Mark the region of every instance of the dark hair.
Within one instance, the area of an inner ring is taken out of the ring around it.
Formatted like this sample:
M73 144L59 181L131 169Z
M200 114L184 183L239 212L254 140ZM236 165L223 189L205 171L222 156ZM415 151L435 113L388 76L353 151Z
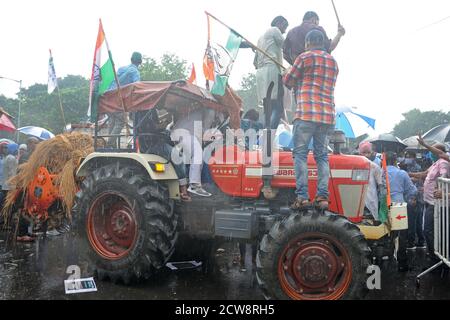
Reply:
M259 121L259 113L254 109L250 109L249 112L248 110L244 116L244 119L248 119L256 122Z
M324 34L320 30L314 29L310 31L309 31L306 36L305 39L305 43L309 43L314 46L319 47L324 45L325 38Z
M271 26L274 27L275 27L280 24L284 23L288 24L288 23L287 19L282 16L279 16L275 17L271 23Z
M313 18L318 19L319 19L319 17L317 13L313 11L310 11L306 12L303 18L303 21L307 21L313 19Z
M395 165L395 163L397 159L397 154L393 152L390 151L385 153L386 160L386 164L391 166Z
M138 63L136 64L141 64L142 62L142 54L138 52L133 52L131 59L131 61L133 64Z

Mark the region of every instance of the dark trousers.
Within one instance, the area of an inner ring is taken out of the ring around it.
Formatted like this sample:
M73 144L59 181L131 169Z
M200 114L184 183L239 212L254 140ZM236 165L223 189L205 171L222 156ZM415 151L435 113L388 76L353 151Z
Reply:
M407 265L408 261L407 254L407 250L408 234L408 230L403 230L398 232L399 245L398 248L397 255L397 259L399 266L402 266Z
M429 253L434 256L434 205L431 205L427 203L425 205L424 232L424 234L428 249Z
M423 230L423 212L424 208L421 203L417 202L415 206L408 204L407 211L408 209L408 246L413 246L416 242L416 235L417 237L417 245L424 245L425 241Z

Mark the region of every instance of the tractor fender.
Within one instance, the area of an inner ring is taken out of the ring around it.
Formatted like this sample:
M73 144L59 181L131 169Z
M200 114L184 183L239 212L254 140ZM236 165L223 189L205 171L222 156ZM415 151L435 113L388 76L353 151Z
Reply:
M106 164L110 164L116 161L128 165L133 165L138 166L144 170L149 175L152 180L157 181L165 182L169 188L170 198L175 199L179 199L179 184L178 177L171 162L157 155L150 154L130 153L104 153L94 152L87 156L81 163L77 171L76 176L78 178L87 176L97 168ZM157 163L164 164L165 169L164 172L157 172L152 169L151 165Z

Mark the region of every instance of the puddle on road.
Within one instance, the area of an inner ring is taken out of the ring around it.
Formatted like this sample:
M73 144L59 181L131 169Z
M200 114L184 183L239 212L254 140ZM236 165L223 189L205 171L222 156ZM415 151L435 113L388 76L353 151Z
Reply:
M4 241L0 243L0 299L137 299L199 300L208 299L225 300L229 299L244 300L263 300L263 295L258 287L250 254L246 256L247 271L240 272L239 264L233 263L233 259L239 252L235 245L228 243L224 246L225 252L216 255L215 270L209 274L202 273L200 269L172 271L165 269L153 280L131 286L117 285L107 281L103 282L96 280L98 291L94 293L68 295L64 293L63 281L69 276L66 272L67 266L71 264L80 264L82 271L82 277L92 276L86 273L86 262L78 261L73 249L73 243L68 236L58 236L45 240L41 239L33 244L19 244L11 251L5 252ZM415 276L421 272L426 263L425 253L419 251L409 253L412 270L405 274L398 273L395 262L386 262L382 269L381 290L369 292L367 299L410 299L414 300L435 299L450 299L450 282L447 274L443 279L438 271L422 278L420 290L415 287Z

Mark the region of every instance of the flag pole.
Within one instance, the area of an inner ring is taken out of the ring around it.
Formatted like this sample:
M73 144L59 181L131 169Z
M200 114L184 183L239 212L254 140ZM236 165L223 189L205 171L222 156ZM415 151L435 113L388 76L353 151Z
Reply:
M123 111L124 109L123 118L123 122L125 123L126 129L126 137L127 141L130 134L130 130L127 117L127 112L128 112L120 89L121 89L120 85L115 68L114 61L112 58L112 56L106 36L106 35L103 28L103 32L105 36L105 41L108 52L109 59L111 60L112 67L115 81L117 86L117 90L116 91L118 95ZM101 24L101 20L100 18L100 22Z
M57 90L59 99L59 103L61 112L64 125L64 128L63 133L67 125L65 118L65 116L63 108L61 95L59 87L59 85L57 85Z
M218 22L240 37L244 40L253 48L268 58L281 68L286 71L286 68L272 57L266 52L260 48L255 45L250 41L232 28L219 19L213 15L206 11L205 10L205 14L216 20Z
M59 104L62 117L64 125L63 131L63 133L67 124L65 118L65 116L63 108L61 95L58 82L57 83L56 74L54 68L52 53L51 49L49 49L50 57L52 68L56 81L55 81L59 99Z

